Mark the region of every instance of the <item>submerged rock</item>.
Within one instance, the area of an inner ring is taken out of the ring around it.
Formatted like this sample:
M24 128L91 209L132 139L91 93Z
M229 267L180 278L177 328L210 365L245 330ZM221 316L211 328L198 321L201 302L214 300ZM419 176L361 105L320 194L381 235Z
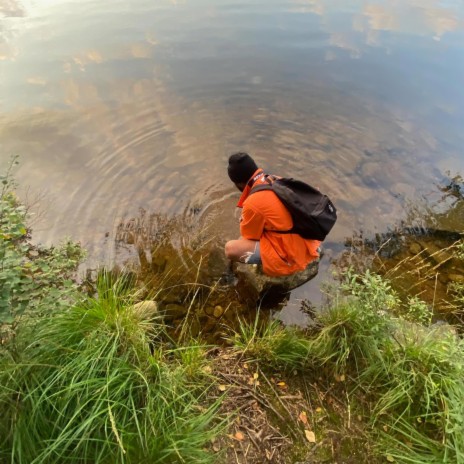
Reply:
M215 318L219 318L224 314L224 310L222 306L218 305L216 307L215 305L214 311L213 313Z
M413 255L417 255L418 254L422 251L422 247L419 243L415 242L411 244L409 248L409 252Z
M168 319L176 319L184 317L187 312L187 308L186 308L182 305L174 303L170 303L165 305L164 310L165 318Z
M448 279L452 282L460 284L464 284L464 275L451 273L452 274L448 274Z
M284 296L294 289L300 286L315 277L318 272L319 258L309 264L304 270L288 276L278 277L271 277L263 274L261 266L238 263L235 271L238 281L236 288L242 300L254 304L259 300L270 294L275 295L277 299L279 295Z

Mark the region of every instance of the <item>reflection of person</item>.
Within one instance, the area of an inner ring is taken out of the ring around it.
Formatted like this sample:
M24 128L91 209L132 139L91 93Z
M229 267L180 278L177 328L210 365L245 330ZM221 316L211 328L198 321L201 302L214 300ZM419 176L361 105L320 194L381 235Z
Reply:
M299 234L283 234L276 231L288 231L294 225L290 214L274 192L267 190L250 194L252 187L265 183L265 175L263 171L247 153L236 153L229 157L228 174L231 180L242 193L237 206L243 208L240 220L240 238L226 243L225 248L225 253L228 259L250 264L262 264L264 273L271 276L280 276L289 275L306 268L309 263L319 257L319 249L320 241L304 239Z

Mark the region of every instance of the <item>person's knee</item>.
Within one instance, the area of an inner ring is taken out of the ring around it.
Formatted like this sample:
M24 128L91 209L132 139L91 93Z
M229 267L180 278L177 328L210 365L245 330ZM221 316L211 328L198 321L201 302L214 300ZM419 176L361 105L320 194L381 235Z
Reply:
M235 242L234 240L230 240L232 241L228 241L225 245L225 254L227 258L228 259L233 260L237 259L237 256Z

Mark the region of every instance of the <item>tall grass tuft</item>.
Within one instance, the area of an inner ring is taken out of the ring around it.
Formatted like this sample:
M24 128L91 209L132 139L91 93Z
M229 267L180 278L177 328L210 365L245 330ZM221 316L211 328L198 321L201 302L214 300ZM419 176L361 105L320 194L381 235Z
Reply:
M310 341L303 335L296 330L284 327L278 320L272 320L261 321L259 317L261 312L258 311L255 319L252 323L240 320L237 331L229 340L238 351L251 358L273 365L291 369L304 367L308 362L308 357L310 353Z
M56 314L17 334L15 351L3 349L0 400L0 406L5 416L0 419L1 451L0 460L18 463L76 463L211 462L212 458L205 449L205 445L218 431L218 425L214 425L218 403L207 405L205 399L206 385L186 374L186 368L180 356L174 361L167 354L160 339L164 329L156 314L136 309L121 280L114 281L104 276L98 282L98 297L85 299L68 310Z
M396 343L384 355L385 362L381 369L375 364L365 371L365 378L373 375L383 381L379 389L377 402L373 412L376 425L381 426L380 430L390 432L381 434L383 447L389 449L389 454L406 462L464 462L464 343L449 327L443 326L424 328L409 324L399 324L395 338Z

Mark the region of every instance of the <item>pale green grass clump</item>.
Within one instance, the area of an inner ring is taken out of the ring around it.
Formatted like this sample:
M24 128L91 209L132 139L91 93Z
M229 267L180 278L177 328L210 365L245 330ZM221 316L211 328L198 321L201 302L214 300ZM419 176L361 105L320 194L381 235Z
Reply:
M212 462L211 458L204 445L218 432L218 426L213 424L218 404L206 405L205 396L207 385L203 377L192 372L191 357L173 356L174 348L167 353L159 339L163 334L163 327L155 314L135 310L129 297L110 279L102 279L99 284L98 297L86 299L67 310L57 313L18 333L9 351L3 349L0 400L2 415L0 419L1 461L20 463L75 463ZM195 360L201 356L202 347L196 347Z

